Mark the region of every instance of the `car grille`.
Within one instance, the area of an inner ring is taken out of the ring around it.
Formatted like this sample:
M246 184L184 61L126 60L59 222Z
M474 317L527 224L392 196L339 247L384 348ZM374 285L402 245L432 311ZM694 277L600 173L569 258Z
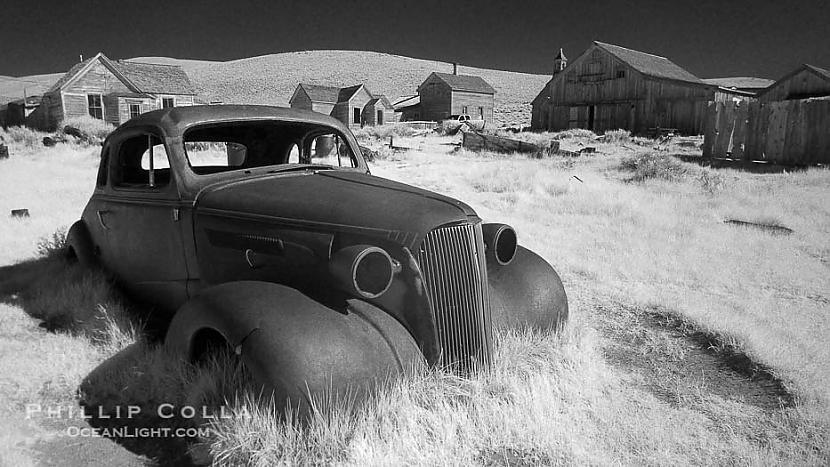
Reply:
M427 234L419 251L419 262L434 311L438 338L442 353L439 363L465 373L489 367L491 363L492 333L491 329L489 295L483 242L480 224L474 225L467 224L436 229Z

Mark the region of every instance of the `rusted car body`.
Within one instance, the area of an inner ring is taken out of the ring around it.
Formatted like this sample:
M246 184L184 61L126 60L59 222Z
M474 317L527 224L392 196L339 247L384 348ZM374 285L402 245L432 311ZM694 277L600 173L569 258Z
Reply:
M565 291L557 274L542 258L517 244L515 232L508 225L484 223L469 206L455 199L371 175L351 132L336 120L318 113L264 106L195 106L154 111L128 121L113 132L104 143L96 188L81 218L69 231L70 254L84 264L99 265L111 273L129 294L170 315L165 344L185 358L197 359L218 343L233 348L258 381L275 392L277 399L300 405L318 391L359 391L378 378L417 365L443 365L465 373L491 365L494 328L522 326L549 329L563 324L568 312Z

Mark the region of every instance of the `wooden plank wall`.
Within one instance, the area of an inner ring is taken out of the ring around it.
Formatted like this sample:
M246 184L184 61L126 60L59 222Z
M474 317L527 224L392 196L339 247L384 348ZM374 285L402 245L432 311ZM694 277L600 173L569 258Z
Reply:
M810 165L830 162L830 99L808 99L774 102L765 104L758 102L743 103L727 102L711 102L708 107L703 152L705 157L740 159L750 161L763 161L786 165Z

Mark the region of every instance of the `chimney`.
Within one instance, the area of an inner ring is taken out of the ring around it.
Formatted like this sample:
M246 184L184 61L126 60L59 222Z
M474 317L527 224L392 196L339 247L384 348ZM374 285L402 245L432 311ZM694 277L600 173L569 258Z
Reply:
M458 63L454 62L453 65L453 75L458 75Z

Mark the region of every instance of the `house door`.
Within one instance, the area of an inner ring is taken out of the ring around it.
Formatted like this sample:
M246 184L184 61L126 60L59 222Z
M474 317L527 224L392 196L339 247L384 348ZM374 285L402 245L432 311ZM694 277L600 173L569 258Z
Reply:
M377 113L377 119L376 124L379 125L384 125L384 117L383 112L382 110L378 110Z

